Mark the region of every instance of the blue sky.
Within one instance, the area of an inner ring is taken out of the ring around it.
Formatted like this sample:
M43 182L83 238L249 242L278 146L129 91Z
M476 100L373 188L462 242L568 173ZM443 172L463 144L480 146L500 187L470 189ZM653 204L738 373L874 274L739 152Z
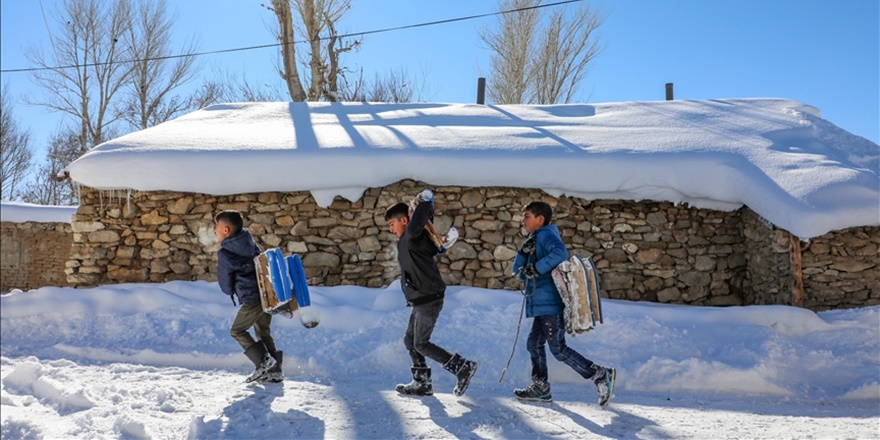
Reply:
M580 102L648 101L664 99L664 83L675 83L675 99L705 99L755 97L779 97L795 99L821 109L824 118L855 134L880 144L880 3L875 0L752 0L730 1L680 0L610 0L590 3L609 14L600 31L604 50L581 86ZM482 48L477 31L494 23L493 17L369 35L358 52L347 58L349 67L363 68L369 79L376 72L404 68L412 75L424 75L431 102L474 102L477 78L488 71L490 53ZM269 28L275 17L257 1L231 0L168 2L177 17L176 38L197 37L201 52L274 43ZM496 3L492 0L448 0L441 2L402 0L354 0L353 10L339 28L340 32L358 32L494 12ZM49 41L40 8L41 2L51 25L57 0L21 1L4 0L0 5L1 69L30 67L22 53L29 44L44 45ZM204 56L200 71L209 77L220 68L265 84L276 82L273 64L277 57L275 48ZM41 94L25 73L2 73L2 81L10 87L18 120L32 131L37 149L60 122L60 116L20 103L24 94Z

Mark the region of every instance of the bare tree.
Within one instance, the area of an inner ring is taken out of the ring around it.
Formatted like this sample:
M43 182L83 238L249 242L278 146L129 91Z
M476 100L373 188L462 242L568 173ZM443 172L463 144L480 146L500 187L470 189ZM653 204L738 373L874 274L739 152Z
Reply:
M23 187L23 183L27 177L33 156L33 152L30 146L30 132L21 128L14 116L8 94L8 85L4 84L0 92L0 189L3 200L17 200L20 196L20 191Z
M528 9L520 12L501 14L496 29L486 28L480 34L481 39L493 53L491 57L491 70L489 85L487 92L490 101L499 104L524 103L530 101L529 88L534 87L533 60L535 51L537 27L540 17L537 9ZM542 0L504 0L499 3L499 10L503 11L538 6Z
M317 101L323 99L330 101L338 101L338 78L342 73L339 60L341 55L352 50L360 44L358 40L340 38L336 30L336 25L351 8L351 0L293 0L293 4L300 17L299 31L304 34L309 42L309 58L307 64L309 68L307 78L310 84L308 95L309 101ZM322 45L322 37L326 43Z
M62 179L60 174L64 168L81 154L80 150L81 146L77 129L71 128L60 128L49 140L49 148L45 160L35 172L32 180L28 182L23 198L25 202L47 205L74 205L78 204L77 194L73 183L70 179Z
M535 65L535 103L548 104L563 102L568 104L577 90L578 85L588 71L592 61L602 52L598 42L598 29L604 21L606 16L590 9L584 2L570 15L566 15L563 10L554 10L544 31L540 33L541 37L538 45L541 49Z
M285 92L279 88L268 85L259 85L228 71L215 70L213 79L204 80L198 89L194 92L190 98L193 107L200 109L216 103L227 102L244 102L277 101L287 100Z
M193 78L195 45L191 40L177 55L186 55L172 60L167 58L171 53L172 22L168 15L166 0L139 0L132 15L133 21L125 36L129 51L136 61L132 63L132 70L126 86L126 93L122 100L122 117L136 129L143 129L170 119L190 107L192 101L179 95L172 95L173 91Z
M124 42L125 32L131 21L130 3L126 0L107 2L92 0L63 0L62 5L56 16L59 26L59 31L51 36L52 54L48 56L38 49L31 49L26 55L35 66L44 69L33 72L33 80L45 90L46 97L30 102L69 115L78 126L78 141L81 154L107 139L107 130L120 117L118 109L113 108L114 99L130 75L132 64L123 62L133 58Z
M410 75L406 69L390 69L383 77L376 73L372 82L365 80L362 70L355 80L350 82L343 76L339 94L340 100L347 101L380 102L398 103L421 102L428 98L428 91L424 80L427 74L416 77Z
M340 37L335 26L349 10L351 0L272 0L272 6L268 8L273 11L279 23L278 37L282 44L281 54L282 60L281 77L285 80L292 101L335 101L339 99L340 77L346 73L340 62L341 55L354 49L359 45L359 41ZM295 33L301 34L308 43L308 52L303 56L298 58L295 46ZM306 67L302 80L310 86L304 87L298 70L297 62Z
M481 39L493 53L490 68L488 95L490 100L499 104L545 104L568 103L573 99L579 84L588 71L591 63L600 52L598 29L606 18L605 14L594 11L584 2L577 9L556 10L548 16L536 8L543 0L501 0L498 10L505 11L528 8L521 11L502 14L495 28L486 28L480 35Z
M291 13L290 4L288 0L272 0L270 9L274 12L279 23L279 30L278 37L281 42L282 68L279 73L287 86L290 98L293 102L302 102L307 100L307 96L301 83L296 64L296 49L294 43L294 30L293 19Z

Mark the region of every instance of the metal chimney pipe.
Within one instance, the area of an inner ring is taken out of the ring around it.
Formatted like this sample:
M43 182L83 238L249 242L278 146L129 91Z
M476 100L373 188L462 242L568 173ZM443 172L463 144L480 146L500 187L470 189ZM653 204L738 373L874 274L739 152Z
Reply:
M485 105L485 95L486 79L483 77L479 77L477 87L477 96L476 103L481 105Z

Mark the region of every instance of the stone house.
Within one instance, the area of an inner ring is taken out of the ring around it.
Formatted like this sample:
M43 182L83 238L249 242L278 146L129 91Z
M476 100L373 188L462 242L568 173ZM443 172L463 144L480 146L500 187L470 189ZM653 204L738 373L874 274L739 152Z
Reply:
M240 210L259 245L302 254L310 284L384 286L397 278L394 237L385 230L384 209L397 201L406 201L427 186L435 190L437 229L459 228L462 238L438 262L448 284L517 289L520 283L509 275L514 254L521 240L520 209L531 200L544 199L554 206L554 218L570 251L593 256L600 270L605 294L611 298L702 305L793 304L816 310L880 304L880 217L876 144L853 136L821 119L814 108L787 100L728 100L545 106L494 106L427 104L253 103L215 106L100 145L67 168L68 176L81 186L81 204L72 222L73 244L65 270L69 284L87 286L101 283L215 279L217 244L213 241L212 216L222 209ZM839 160L814 175L804 171L816 166L816 153L838 156L848 149L858 150L863 161Z
M67 281L64 269L67 262L72 244L71 219L76 211L75 207L42 206L23 203L2 201L0 205L0 279L0 292L8 292L14 289L28 290L46 286L67 286Z

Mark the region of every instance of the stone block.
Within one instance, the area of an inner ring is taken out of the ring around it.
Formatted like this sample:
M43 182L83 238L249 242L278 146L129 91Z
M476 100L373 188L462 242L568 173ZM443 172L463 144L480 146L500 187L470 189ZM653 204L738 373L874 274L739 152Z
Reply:
M681 297L681 293L678 288L674 287L670 287L657 292L657 300L662 303L675 303L679 301Z
M303 266L308 268L325 267L337 267L341 262L340 256L324 252L308 252L303 258Z
M92 232L88 234L88 241L92 243L109 243L118 242L120 239L119 233L115 231L109 230L103 230Z
M192 197L183 197L169 203L167 209L169 213L174 214L185 214L189 212L194 206L194 202Z
M168 218L159 214L157 211L153 211L140 217L141 224L146 226L157 225L162 225L168 223Z

